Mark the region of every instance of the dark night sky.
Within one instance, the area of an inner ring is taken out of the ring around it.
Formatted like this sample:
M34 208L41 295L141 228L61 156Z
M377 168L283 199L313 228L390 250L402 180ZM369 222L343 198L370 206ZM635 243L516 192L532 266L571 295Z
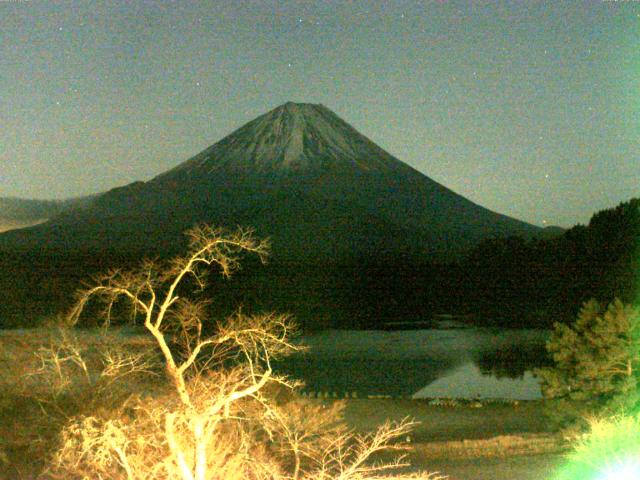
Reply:
M385 149L428 176L483 206L540 225L586 223L593 212L640 195L640 1L408 2L142 1L32 1L0 0L0 196L60 198L101 191L137 180L146 180L183 161L256 116L288 100L324 104Z

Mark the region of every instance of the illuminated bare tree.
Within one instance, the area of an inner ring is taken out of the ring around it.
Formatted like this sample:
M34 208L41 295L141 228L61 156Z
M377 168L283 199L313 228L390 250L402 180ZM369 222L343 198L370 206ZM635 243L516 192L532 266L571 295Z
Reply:
M78 419L63 431L61 447L53 458L49 474L55 478L119 478L134 479L177 478L185 480L232 479L320 479L339 478L343 480L373 478L381 472L400 465L400 461L378 465L366 464L371 455L389 446L392 440L406 433L412 424L386 425L370 436L356 436L339 425L339 407L325 409L292 396L286 401L278 400L278 391L292 392L297 384L273 372L272 360L300 349L289 339L296 330L289 316L270 314L248 316L238 313L216 326L211 335L205 335L206 302L190 300L184 296L190 286L205 287L210 267L217 267L227 277L239 267L239 256L244 252L254 253L264 260L268 249L268 242L256 240L250 230L231 232L204 226L189 231L190 244L189 253L166 264L146 261L135 271L112 270L81 291L69 318L76 325L91 298L101 300L105 306L105 323L109 323L113 306L120 300L127 300L136 314L141 315L146 329L154 338L162 354L169 385L163 394L143 396L130 403L134 413L107 420L89 416ZM176 343L181 350L178 356L175 350Z

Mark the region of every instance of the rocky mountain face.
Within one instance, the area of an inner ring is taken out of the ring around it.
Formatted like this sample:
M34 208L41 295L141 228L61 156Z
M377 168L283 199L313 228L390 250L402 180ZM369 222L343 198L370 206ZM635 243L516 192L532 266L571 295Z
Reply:
M517 235L528 237L538 234L541 229L483 208L446 188L392 156L322 105L286 103L248 123L187 161L147 182L138 182L109 191L97 197L88 208L64 212L46 224L0 236L0 247L18 243L24 248L103 249L151 249L161 253L180 243L181 233L195 223L204 222L227 226L246 225L255 227L258 235L272 237L274 258L300 262L331 261L357 261L368 258L393 257L412 258L416 257L453 258L485 237Z

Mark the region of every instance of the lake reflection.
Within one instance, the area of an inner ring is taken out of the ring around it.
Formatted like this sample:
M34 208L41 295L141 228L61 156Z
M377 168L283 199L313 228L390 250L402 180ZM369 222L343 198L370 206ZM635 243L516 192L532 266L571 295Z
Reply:
M303 337L300 342L310 346L308 351L291 357L276 365L277 371L305 381L307 392L318 392L340 397L356 395L362 397L373 395L420 398L435 397L529 399L540 398L540 387L530 371L544 362L544 344L549 335L549 331L533 329L512 330L480 328L454 328L401 331L328 331Z
M525 371L520 378L496 377L492 375L483 374L475 363L469 362L457 368L452 372L432 382L414 394L411 398L439 398L443 397L484 399L491 398L522 400L533 400L541 398L540 386L530 371Z

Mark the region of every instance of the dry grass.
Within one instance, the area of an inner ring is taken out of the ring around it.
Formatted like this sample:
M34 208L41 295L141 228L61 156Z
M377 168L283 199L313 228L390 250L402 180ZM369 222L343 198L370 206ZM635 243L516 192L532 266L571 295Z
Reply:
M430 404L421 400L379 399L352 399L346 404L345 419L349 426L359 431L365 431L373 425L381 423L388 419L397 420L407 415L419 423L411 434L412 442L417 443L448 441L471 439L478 440L507 435L522 436L551 433L549 422L543 417L544 407L541 401L524 401L517 404L501 403L483 403L480 409L471 404L464 404L455 408Z
M63 362L59 373L53 372L51 364L43 363L43 353L57 351L71 340L61 329L43 329L6 330L0 331L0 453L0 478L14 479L35 478L44 467L47 458L55 447L60 432L70 418L90 410L106 411L118 407L116 398L119 394L125 397L141 385L136 385L133 378L108 392L97 393L107 382L91 384L84 375L79 375L82 369L71 361ZM152 345L145 337L132 336L116 330L109 332L93 330L74 331L73 342L92 369L103 360L98 352L144 352Z
M415 444L412 449L412 456L418 456L424 459L454 459L488 457L488 458L517 456L522 455L533 455L566 452L567 448L566 442L561 437L545 434L530 434L526 435L502 435L487 439L444 441Z

